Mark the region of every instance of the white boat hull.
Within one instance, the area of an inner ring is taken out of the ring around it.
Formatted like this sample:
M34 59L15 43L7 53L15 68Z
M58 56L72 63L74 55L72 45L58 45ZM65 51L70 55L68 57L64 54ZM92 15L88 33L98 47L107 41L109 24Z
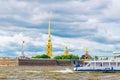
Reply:
M74 67L74 71L91 71L104 72L120 72L120 68L114 67L100 67L96 68L92 67L94 68L88 67Z

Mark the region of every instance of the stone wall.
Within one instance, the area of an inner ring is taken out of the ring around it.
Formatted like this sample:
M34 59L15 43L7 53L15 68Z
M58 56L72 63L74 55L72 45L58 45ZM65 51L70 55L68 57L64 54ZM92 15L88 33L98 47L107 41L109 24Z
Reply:
M5 58L0 58L0 66L17 66L18 64L18 60L17 59Z
M62 66L68 66L72 65L71 61L69 60L56 60L57 65Z
M74 65L71 60L59 60L45 59L19 59L18 61L18 65L21 66L49 66L47 65L52 66L69 66ZM79 61L78 62L79 64Z
M19 59L5 58L0 58L0 66L70 66L78 63L82 63L80 61L72 60L61 60L47 59Z
M46 60L42 59L44 60L40 59L42 60L37 59L39 60L35 59L19 59L18 61L18 65L21 66L42 66L53 65L57 65L56 62L56 60Z

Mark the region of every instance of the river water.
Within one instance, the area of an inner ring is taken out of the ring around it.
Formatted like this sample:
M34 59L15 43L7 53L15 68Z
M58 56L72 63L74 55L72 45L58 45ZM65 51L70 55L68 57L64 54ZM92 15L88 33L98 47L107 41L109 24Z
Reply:
M118 73L110 73L94 72L74 72L72 69L72 67L66 66L10 66L12 67L8 66L10 67L6 66L2 66L1 68L0 66L0 80L120 80L120 73L116 72Z

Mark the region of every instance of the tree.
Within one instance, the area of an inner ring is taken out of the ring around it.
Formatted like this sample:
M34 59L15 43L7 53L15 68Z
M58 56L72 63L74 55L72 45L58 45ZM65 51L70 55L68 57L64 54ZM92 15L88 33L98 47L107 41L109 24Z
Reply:
M34 58L50 58L48 55L44 54L40 55L38 55L31 57Z
M54 59L79 59L79 57L74 55L70 55L72 54L65 56L63 55L59 56L55 56Z
M120 55L116 56L114 57L120 57Z
M62 56L55 56L54 59L62 59Z
M95 60L98 60L98 56L95 56Z

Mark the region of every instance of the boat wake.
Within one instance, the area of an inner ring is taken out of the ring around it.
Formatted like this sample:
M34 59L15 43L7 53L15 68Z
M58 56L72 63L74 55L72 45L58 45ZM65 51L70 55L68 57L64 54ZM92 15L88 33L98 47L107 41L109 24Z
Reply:
M43 71L39 71L31 70L27 70L23 72L32 73L30 72L35 73L41 73Z
M53 72L64 73L73 73L73 70L72 70L68 68L64 69L66 70L59 70L51 71L49 72Z

